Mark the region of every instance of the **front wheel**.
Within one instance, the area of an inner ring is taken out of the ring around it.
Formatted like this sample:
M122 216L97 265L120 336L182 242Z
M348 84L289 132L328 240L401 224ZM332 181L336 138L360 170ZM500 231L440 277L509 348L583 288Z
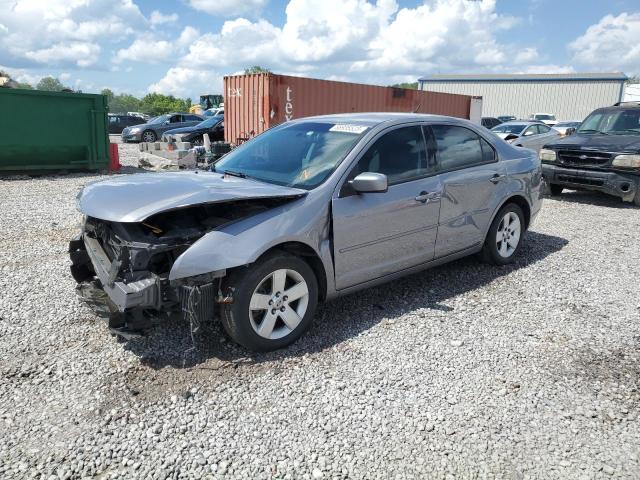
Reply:
M151 143L156 141L156 133L151 130L147 130L143 132L142 137L142 141L144 142Z
M525 224L523 211L518 205L510 203L504 206L497 214L492 223L484 243L482 254L484 261L498 265L505 265L513 262L516 254L520 248L524 234L524 230Z
M232 339L241 345L253 351L269 351L282 348L294 342L310 327L317 304L318 294L318 282L312 269L304 260L284 252L276 252L248 267L239 269L232 273L224 283L224 292L232 291L233 303L222 305L221 315L223 326Z

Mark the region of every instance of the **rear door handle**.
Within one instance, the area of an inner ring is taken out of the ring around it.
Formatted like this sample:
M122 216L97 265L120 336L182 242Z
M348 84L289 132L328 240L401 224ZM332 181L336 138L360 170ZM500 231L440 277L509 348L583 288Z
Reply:
M495 174L488 180L491 182L495 184L496 184L507 177L503 174Z
M434 201L439 199L439 192L432 192L430 193L425 191L421 191L419 195L415 197L415 200L422 203L426 203L429 201Z

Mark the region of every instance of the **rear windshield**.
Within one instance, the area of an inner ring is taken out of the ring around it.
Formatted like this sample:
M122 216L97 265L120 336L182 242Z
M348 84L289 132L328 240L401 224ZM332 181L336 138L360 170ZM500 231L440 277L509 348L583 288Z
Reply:
M304 122L280 126L266 132L236 148L215 164L214 171L239 174L265 182L306 189L314 188L323 182L335 169L348 153L356 144L368 128L360 125L313 122Z
M492 131L497 133L501 133L520 134L524 128L528 125L518 124L502 124L493 128Z
M540 120L555 120L555 116L554 115L542 114L536 114L534 117L535 119Z
M577 131L578 133L587 134L621 134L636 135L640 134L640 108L635 109L603 111L593 113L586 118Z

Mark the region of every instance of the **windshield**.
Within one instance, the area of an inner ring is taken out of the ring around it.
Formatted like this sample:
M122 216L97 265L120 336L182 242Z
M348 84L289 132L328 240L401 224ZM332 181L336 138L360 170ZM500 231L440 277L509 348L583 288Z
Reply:
M209 128L215 125L222 120L223 120L223 116L212 116L203 121L196 125L196 128Z
M538 114L534 115L534 118L538 120L555 120L555 116L554 115L544 114Z
M354 146L368 128L360 125L308 122L303 122L279 127L268 131L235 149L215 164L214 171L223 173L227 171L270 183L306 189L315 188L326 179Z
M150 124L157 124L161 123L168 118L167 115L163 115L153 118L146 123Z
M504 133L515 134L519 135L526 126L522 124L502 124L493 128L492 131L498 133Z
M612 134L640 134L640 109L631 109L627 110L618 110L595 112L588 116L577 131L578 133L587 134L595 134L599 133Z
M579 123L581 122L559 122L559 123L554 126L557 127L576 127L581 124Z

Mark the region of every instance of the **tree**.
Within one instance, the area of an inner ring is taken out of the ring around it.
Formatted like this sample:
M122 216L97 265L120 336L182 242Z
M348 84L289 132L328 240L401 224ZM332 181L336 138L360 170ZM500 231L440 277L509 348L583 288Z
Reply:
M36 87L37 90L50 91L59 92L67 88L61 83L59 79L49 76L47 77L43 77L38 83Z
M108 105L111 105L115 95L114 95L113 91L107 88L106 88L101 91L101 94L106 96L107 98Z
M16 88L24 89L33 90L33 86L30 84L26 82L16 82Z
M409 83L405 82L406 83L400 83L392 85L390 86L396 88L414 89L418 89L418 82L413 82Z
M188 111L187 103L185 100L156 93L150 93L141 99L140 104L140 110L145 113L155 116L171 112L184 112Z
M109 102L109 111L115 113L125 113L131 111L139 111L141 101L133 95L127 94L121 94L113 97Z
M269 73L272 73L269 69L259 66L251 66L253 67L246 68L244 71L245 74Z

